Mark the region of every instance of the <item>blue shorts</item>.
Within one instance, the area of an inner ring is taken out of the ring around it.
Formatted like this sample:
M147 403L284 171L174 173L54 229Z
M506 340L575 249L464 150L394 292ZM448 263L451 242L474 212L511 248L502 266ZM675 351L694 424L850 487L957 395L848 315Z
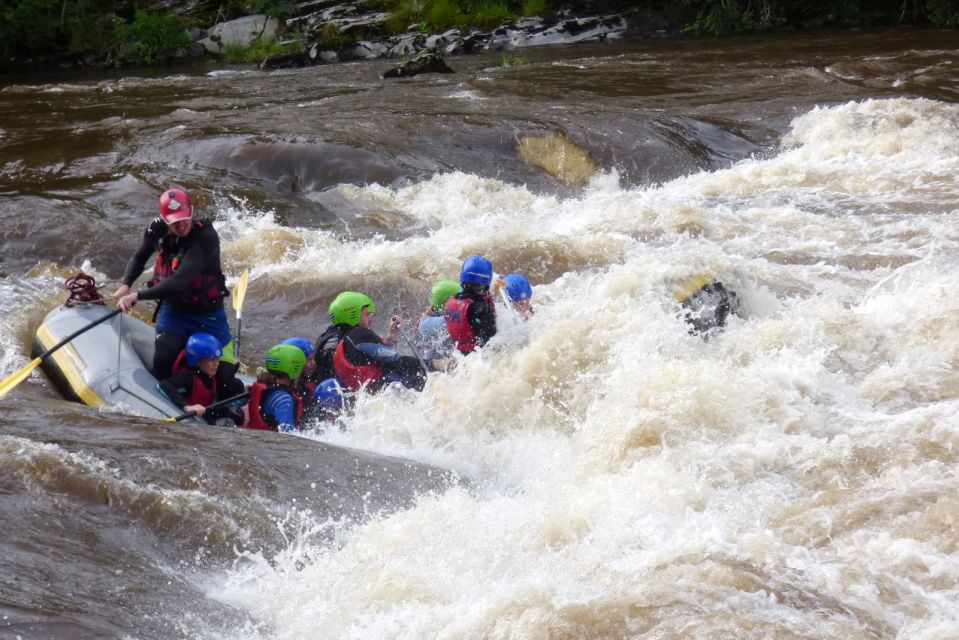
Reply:
M227 345L232 339L230 329L225 310L221 309L207 313L199 314L191 314L174 309L170 304L161 304L156 323L156 333L173 333L188 338L195 333L204 332L212 335L223 345Z

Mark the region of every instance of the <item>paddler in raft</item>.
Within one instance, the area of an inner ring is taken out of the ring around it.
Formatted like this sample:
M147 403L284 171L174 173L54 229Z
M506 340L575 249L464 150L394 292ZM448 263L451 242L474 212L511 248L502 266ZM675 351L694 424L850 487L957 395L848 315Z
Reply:
M480 256L470 256L464 260L461 268L460 283L462 290L448 299L444 306L444 319L454 344L461 353L468 354L481 347L496 334L496 316L495 305L489 291L493 278L493 265L487 258Z
M426 380L426 374L418 358L403 355L394 348L399 334L400 317L396 316L391 317L389 339L382 339L371 328L376 308L372 299L359 292L347 291L339 294L329 306L330 320L333 326L342 327L343 336L336 348L333 360L336 377L346 389L353 391L364 389L374 393L390 382L398 382L408 388L422 391Z
M174 404L187 412L192 412L201 417L209 424L215 424L223 426L239 426L245 421L242 412L236 408L223 407L207 410L207 406L243 392L243 384L236 379L232 379L232 384L225 386L219 383L216 376L222 354L221 345L215 337L206 333L199 333L191 336L187 341L180 371L174 373L172 377L161 380L157 386Z
M194 219L190 198L184 190L172 188L164 191L159 199L160 216L150 222L137 249L129 261L120 286L113 296L121 310L130 311L140 300L157 300L159 306L155 314L156 334L153 368L154 377L162 380L171 376L173 364L190 336L199 332L213 335L223 347L222 364L217 371L217 378L225 386L230 384L236 370L230 328L224 308L224 297L229 295L220 263L220 243L218 235L210 221ZM153 277L144 289L131 292L131 286L143 272L147 261L155 252L156 256Z

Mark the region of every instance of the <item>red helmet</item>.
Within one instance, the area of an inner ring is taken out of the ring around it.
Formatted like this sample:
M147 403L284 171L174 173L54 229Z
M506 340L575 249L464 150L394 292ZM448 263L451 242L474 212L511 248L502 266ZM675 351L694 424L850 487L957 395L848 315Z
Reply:
M162 218L168 225L181 220L187 220L192 218L192 208L190 199L188 195L185 191L178 189L168 189L159 197L159 210Z

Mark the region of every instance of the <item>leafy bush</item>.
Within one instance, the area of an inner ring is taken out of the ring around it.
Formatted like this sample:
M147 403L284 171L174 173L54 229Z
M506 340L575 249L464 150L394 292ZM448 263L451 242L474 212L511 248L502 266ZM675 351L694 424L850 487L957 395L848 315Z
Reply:
M955 28L959 27L959 0L926 0L925 4L925 12L930 22L940 27Z
M170 13L138 10L132 22L120 21L116 29L116 39L118 56L125 58L131 57L142 64L150 64L171 59L183 48L190 44L190 39L180 18Z
M433 30L440 31L444 31L453 28L464 28L468 26L468 19L459 5L453 0L429 0L424 2L423 17Z
M504 23L515 19L516 15L508 6L506 2L498 1L484 2L475 7L473 14L473 23L482 29L494 28Z
M285 19L291 15L293 10L293 3L289 0L248 0L242 4L245 10L250 14L264 14L281 19Z
M430 31L442 31L452 28L466 29L473 25L482 28L491 28L515 18L522 8L522 0L397 0L391 4L391 17L386 24L392 33L404 32L410 25L418 24Z
M248 46L234 43L225 45L223 49L223 59L230 63L257 63L269 56L289 53L299 48L299 44L295 42L283 43L276 41L263 42L257 38Z
M542 16L546 11L546 0L526 0L523 4L522 11L522 15L527 17L536 16Z

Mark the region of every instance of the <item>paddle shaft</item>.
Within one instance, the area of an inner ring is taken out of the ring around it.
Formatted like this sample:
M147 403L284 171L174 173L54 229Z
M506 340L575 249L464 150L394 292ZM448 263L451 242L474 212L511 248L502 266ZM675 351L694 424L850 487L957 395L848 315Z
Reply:
M206 410L215 409L235 401L246 398L250 395L250 391L244 391L246 392L213 403L205 407ZM174 418L168 418L168 421L173 422L178 422L186 419L195 416L196 412L190 411Z
M41 354L38 359L43 360L53 353L78 336L100 324L122 313L122 309L115 309L106 315L98 319L69 335Z
M401 336L402 336L418 361L425 375L428 375L429 371L425 363L412 343L409 337L403 329L398 325L396 327Z

